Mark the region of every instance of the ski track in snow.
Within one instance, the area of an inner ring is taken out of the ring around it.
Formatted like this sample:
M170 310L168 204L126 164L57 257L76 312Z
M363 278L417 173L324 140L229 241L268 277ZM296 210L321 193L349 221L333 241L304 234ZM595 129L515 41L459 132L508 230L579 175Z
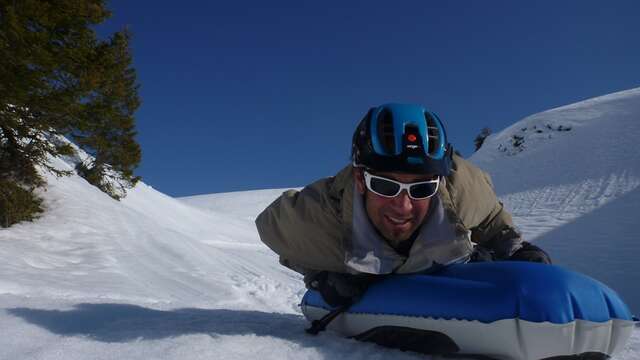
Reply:
M297 307L305 290L300 275L279 265L277 256L260 242L253 222L260 211L278 196L283 189L217 194L173 199L141 183L120 203L112 200L76 176L58 179L48 175L49 189L41 194L49 211L33 223L19 224L0 233L0 360L19 359L301 359L431 359L426 357L341 338L332 332L310 337L302 331L308 325ZM636 114L640 114L640 89L636 89L536 114L489 138L481 151L471 158L492 175L499 195L528 240L534 241L550 252L555 262L590 275L619 291L635 311L640 311L640 266L637 260L640 250L635 231L640 207L640 154L635 141L640 135ZM613 358L619 360L640 359L640 328L636 329L624 351ZM524 134L524 148L508 152L498 151L499 144L507 144L514 133ZM538 132L548 124L553 128L570 125L572 131ZM620 144L599 144L602 137L617 138ZM73 165L54 158L54 165L69 170ZM614 146L612 151L596 152L604 146Z
M534 189L518 193L502 195L501 199L517 221L518 225L527 239L533 240L558 227L568 223L604 205L608 202L624 195L640 186L640 178L627 175L624 171L621 175L615 174L599 179L588 179L576 184L564 184L556 186L549 186L539 189Z

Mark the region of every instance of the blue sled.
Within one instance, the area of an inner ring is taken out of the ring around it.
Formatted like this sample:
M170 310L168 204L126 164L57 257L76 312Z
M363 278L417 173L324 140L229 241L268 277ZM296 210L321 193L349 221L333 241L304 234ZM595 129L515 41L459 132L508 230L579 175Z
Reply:
M327 328L350 337L400 349L432 354L481 356L485 358L534 360L543 359L606 359L624 348L634 328L634 319L626 305L614 291L594 279L557 266L523 262L488 262L452 265L429 275L393 275L371 286L362 299L333 321ZM331 310L318 293L310 290L304 296L301 305L303 313L309 321L320 319Z

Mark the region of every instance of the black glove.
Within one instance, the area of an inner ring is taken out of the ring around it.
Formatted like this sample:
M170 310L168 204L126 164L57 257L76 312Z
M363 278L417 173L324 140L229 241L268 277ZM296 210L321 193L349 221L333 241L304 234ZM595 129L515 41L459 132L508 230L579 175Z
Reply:
M532 244L525 241L526 242L521 242L523 246L512 255L508 260L523 261L536 262L540 263L551 264L551 260L548 254L540 248Z
M341 306L351 304L357 301L366 291L370 284L371 284L381 277L369 274L360 274L356 275L332 272L327 271L323 271L314 275L312 279L307 283L309 287L319 292L326 303L333 307Z
M494 261L494 254L492 251L485 247L476 245L473 250L472 254L470 256L469 262L487 262Z

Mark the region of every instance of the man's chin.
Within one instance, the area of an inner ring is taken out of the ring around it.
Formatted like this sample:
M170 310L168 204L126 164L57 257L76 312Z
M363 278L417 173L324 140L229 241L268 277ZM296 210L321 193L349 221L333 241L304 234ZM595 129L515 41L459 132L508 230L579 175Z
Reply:
M393 231L387 230L384 235L387 240L393 244L397 244L406 240L410 238L413 232L412 230L397 231Z

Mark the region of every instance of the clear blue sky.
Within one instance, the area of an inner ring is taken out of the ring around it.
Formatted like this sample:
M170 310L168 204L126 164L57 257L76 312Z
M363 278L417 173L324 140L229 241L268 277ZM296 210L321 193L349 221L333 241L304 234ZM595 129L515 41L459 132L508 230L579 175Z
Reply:
M302 186L318 178L332 175L348 162L352 130L369 107L387 102L415 102L427 106L445 121L452 144L466 156L472 155L474 138L485 125L495 132L530 114L596 96L640 86L640 1L356 1L141 1L113 0L108 3L115 16L99 28L101 34L127 25L134 35L132 45L143 104L135 116L144 158L137 172L147 184L169 195L176 196L255 189Z

